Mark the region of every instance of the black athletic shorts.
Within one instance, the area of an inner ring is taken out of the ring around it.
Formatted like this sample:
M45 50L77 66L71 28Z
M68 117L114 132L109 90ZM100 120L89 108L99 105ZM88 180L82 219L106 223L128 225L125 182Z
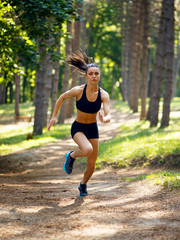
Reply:
M85 123L80 123L76 121L74 121L71 127L71 133L72 139L76 133L79 132L83 132L85 136L86 136L88 140L89 139L99 138L99 134L98 129L97 122L84 124Z

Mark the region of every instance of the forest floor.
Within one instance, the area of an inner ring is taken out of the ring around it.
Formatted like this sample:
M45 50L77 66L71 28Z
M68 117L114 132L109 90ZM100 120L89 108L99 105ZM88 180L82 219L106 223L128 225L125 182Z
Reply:
M2 167L0 171L0 239L3 240L36 240L40 239L47 240L71 240L75 239L84 240L88 239L95 240L116 240L155 239L168 240L180 239L180 198L179 191L169 191L147 180L142 180L131 182L122 181L122 177L128 177L151 173L160 169L137 169L127 168L121 169L105 168L101 170L96 170L88 184L88 188L89 196L83 198L79 197L78 185L82 178L84 166L77 161L75 163L73 173L68 176L63 170L63 165L65 154L76 146L70 137L38 148L0 157ZM100 136L100 140L103 141L113 137L117 132L120 125L125 122L139 120L138 114L125 114L112 109L112 119L111 123L103 125L99 122Z

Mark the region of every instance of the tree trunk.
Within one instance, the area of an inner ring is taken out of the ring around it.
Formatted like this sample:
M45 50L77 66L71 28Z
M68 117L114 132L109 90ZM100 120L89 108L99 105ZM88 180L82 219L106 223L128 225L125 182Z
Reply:
M144 24L143 35L143 43L142 60L142 71L141 88L141 111L140 118L141 120L146 118L146 106L147 90L147 86L148 78L147 80L148 72L147 60L148 46L148 33L149 15L149 0L144 0L144 1L142 4L143 10L142 12Z
M4 85L0 84L0 104L4 103L3 102L3 86Z
M137 40L137 44L136 42L137 47L137 51L136 68L136 73L134 89L134 103L133 112L138 112L138 106L139 94L140 86L141 70L141 66L142 48L143 26L144 22L143 21L143 1L145 0L140 0L138 7L139 8L138 15L139 23L138 23Z
M163 114L161 122L161 128L169 125L170 105L171 98L172 94L172 89L173 69L174 49L174 0L167 0L166 15L167 30L166 45L166 71L165 86L164 93L163 110Z
M23 103L26 102L26 93L25 93L27 81L27 69L25 69L25 76L23 78L23 89L22 93L23 91L22 97L22 101Z
M180 37L180 27L178 32L177 39L177 48L176 50L177 54L175 58L174 59L174 64L173 79L172 95L171 98L172 98L176 96L176 89L177 85L178 73L180 65L180 39L179 41Z
M40 47L39 50L39 52L42 57L42 59L40 63L40 67L37 69L36 74L36 80L35 99L35 119L34 124L33 135L41 135L43 131L43 117L44 99L45 82L44 75L45 77L46 61L45 49L44 47Z
M12 81L9 82L10 94L10 103L13 103L13 85Z
M165 55L166 41L165 43L166 35L166 22L165 17L166 0L163 0L162 5L161 17L160 22L158 38L157 49L156 57L154 67L155 68L154 71L152 82L152 90L153 92L150 103L151 105L149 109L150 111L150 126L153 127L157 126L158 122L159 106L161 95L162 81L164 76L165 60Z
M128 101L130 108L134 111L132 112L137 112L138 108L137 108L138 106L136 102L133 100L135 100L136 88L137 87L136 85L138 82L138 75L139 77L138 69L139 71L138 62L138 41L138 33L139 35L138 29L139 11L139 5L140 1L138 0L133 2L133 17L132 37L132 42L131 57L131 61L129 79L129 96Z
M75 20L73 27L74 31L73 33L72 46L72 52L79 50L80 46L81 28L81 22L78 18L78 20ZM72 98L68 100L68 104L67 106L66 117L68 118L72 116L74 112L74 98ZM74 71L74 68L72 68L72 79L71 88L75 87L77 83L78 71ZM82 13L82 6L83 8L81 1L80 1L77 6L78 8L78 13L81 17Z
M51 53L47 53L47 62L45 74L44 79L45 83L44 96L43 113L43 127L46 127L47 123L48 110L49 102L50 95L52 86L52 74L53 64L51 56ZM49 44L53 43L50 41L52 40L48 41Z
M81 29L82 27L81 36L81 48L84 52L86 47L86 45L85 47L87 32L86 25L86 21L84 18L81 22ZM85 77L81 76L80 77L80 85L84 84L86 80ZM83 12L83 17L84 15L84 10Z
M147 96L150 97L150 88L152 77L151 60L152 62L152 48L150 48L152 47L148 48L148 64L147 69L148 75L147 79L148 77L148 82L147 85L148 83L147 90ZM146 115L146 121L147 119L147 113Z
M58 91L59 73L60 67L59 60L55 60L54 65L55 73L53 77L52 92L52 96L51 111L51 116L52 114L56 103ZM57 54L61 53L60 52L60 42L57 46Z
M64 76L64 77L62 85L63 86L62 89L62 93L63 93L68 90L69 77L69 73L70 69L69 64L68 65L65 61ZM62 106L60 112L58 119L58 123L60 124L64 123L65 118L65 114L67 102L65 101ZM68 40L66 42L66 56L70 55L71 53L71 42L72 41ZM71 33L71 23L67 23L67 31L70 35Z
M129 43L130 39L129 38L130 34L129 31L130 33L129 24L129 0L127 0L126 7L126 18L125 35L125 44L124 49L125 47L124 65L124 78L122 84L122 86L124 94L124 100L127 101L128 99L128 69L129 53L129 48L130 44Z
M20 93L20 74L16 73L15 76L15 116L19 116L20 115L19 108Z
M127 99L127 92L126 92L127 90L126 85L127 87L125 76L125 46L125 29L124 16L124 12L125 4L123 1L122 6L122 12L120 16L121 32L121 70L122 82L121 87L122 93L122 97L123 101L126 101ZM114 77L113 75L113 79L112 88L111 96L113 99L113 89L114 81Z

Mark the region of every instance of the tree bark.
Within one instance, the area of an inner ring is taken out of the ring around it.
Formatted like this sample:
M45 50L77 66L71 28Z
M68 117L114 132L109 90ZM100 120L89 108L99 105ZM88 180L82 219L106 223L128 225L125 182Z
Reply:
M82 27L81 36L81 44L80 42L81 48L84 52L86 48L86 43L85 45L86 41L87 33L86 25L86 21L84 18L81 22L81 29ZM85 84L85 82L86 80L84 76L80 76L80 85ZM84 9L83 11L83 18L84 16Z
M12 81L9 82L10 94L10 103L13 103L13 85Z
M126 101L127 99L127 81L126 77L125 60L125 44L126 46L125 37L125 33L126 29L125 31L124 12L125 4L123 1L122 6L122 13L120 18L121 20L121 68L122 82L121 86L122 92L122 97L123 101ZM113 78L112 90L111 95L113 99L114 82L114 75Z
M142 60L142 71L141 88L141 111L140 118L141 120L146 118L146 107L147 89L147 84L148 78L147 80L148 74L147 58L148 48L148 33L149 15L149 0L144 0L142 3L143 10L142 12L144 25L143 34L143 43Z
M23 78L23 90L22 101L23 103L26 102L26 95L25 90L26 92L27 77L27 68L25 68L25 76Z
M143 1L145 0L140 0L139 2L138 9L139 7L138 16L139 21L138 26L138 30L136 34L137 34L137 44L136 42L137 47L137 51L136 68L136 73L134 89L134 103L133 112L138 112L138 106L139 94L140 86L141 70L141 66L142 48L143 26L144 22L143 21Z
M52 98L51 111L51 115L52 115L55 105L57 99L58 89L59 75L60 67L59 60L55 60L54 65L55 73L53 77L52 92ZM57 46L57 54L61 53L60 52L60 42Z
M72 48L72 52L79 50L80 46L81 28L81 22L79 19L74 21L73 27L74 33L73 31ZM74 112L74 98L72 98L68 100L67 110L66 113L66 117L68 118L72 116ZM77 83L78 71L74 71L74 68L72 68L72 79L71 88L75 87ZM82 13L82 9L83 5L82 4L80 0L77 6L78 8L78 13L81 17Z
M131 61L129 79L129 96L128 101L130 108L134 111L132 112L137 112L138 110L138 105L136 101L135 102L137 91L137 87L139 88L139 84L138 83L139 81L138 76L139 78L139 72L138 60L139 62L138 53L139 53L138 46L138 34L139 34L138 30L139 11L140 1L138 0L133 2L133 17L132 37L132 42L131 57ZM138 84L138 86L136 86L137 84Z
M129 60L130 45L129 41L131 40L129 39L130 33L129 33L130 31L129 20L130 22L129 17L130 17L129 10L129 0L127 0L126 5L126 18L125 35L125 44L124 49L125 47L124 65L124 77L122 85L123 90L124 94L124 100L127 101L128 99L128 72L129 74L128 67L129 69L128 63L130 59Z
M150 100L149 112L150 116L150 127L154 127L157 126L158 122L159 106L160 99L161 97L161 93L162 83L164 75L165 63L165 53L166 41L165 43L166 35L166 25L165 16L166 0L163 0L162 5L161 15L160 22L158 38L156 57L154 66L154 70L152 82L152 86L151 92L152 90L152 96Z
M3 102L3 86L4 85L0 84L0 104L4 103Z
M68 65L65 61L64 76L63 82L62 87L63 85L62 89L62 93L63 93L68 90L69 77L69 73L70 69L69 64ZM60 124L64 123L65 118L66 116L65 114L67 102L65 101L62 106L60 112L59 116L58 117L58 123ZM70 40L66 40L66 56L70 55L71 53L71 40L69 39ZM71 33L71 23L67 23L67 31L70 35Z
M166 22L167 26L166 49L166 74L165 81L164 94L163 109L163 113L161 123L161 128L169 125L170 105L171 98L172 94L172 89L173 69L174 49L174 0L166 0L167 7L166 8Z
M15 75L15 116L19 116L20 115L19 108L20 94L20 75L21 74L17 73Z
M180 65L180 39L179 41L180 37L180 26L179 29L177 36L177 48L176 50L177 54L175 58L174 59L174 64L173 79L172 94L171 98L175 97L176 95L177 81L178 77L178 73Z
M44 79L45 83L44 95L43 112L43 127L46 127L47 123L48 110L49 102L50 95L52 87L52 74L53 64L52 60L51 53L47 53L47 61L45 73ZM51 44L52 43L50 39L49 44Z
M46 65L46 58L45 49L44 47L40 47L39 49L39 53L42 57L42 59L40 63L40 67L37 69L36 74L36 80L35 99L35 119L34 124L33 135L41 135L43 131L43 113L44 103L45 79L44 80Z

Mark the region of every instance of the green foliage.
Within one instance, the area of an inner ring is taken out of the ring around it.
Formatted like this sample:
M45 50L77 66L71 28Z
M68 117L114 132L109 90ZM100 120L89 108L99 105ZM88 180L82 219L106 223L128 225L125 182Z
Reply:
M34 42L29 39L25 31L22 30L20 25L16 23L15 11L14 10L6 1L4 1L0 3L1 12L0 13L0 25L1 29L0 34L1 41L0 42L1 55L0 62L0 70L1 74L0 79L0 83L8 84L7 83L7 82L13 80L14 76L15 73L20 72L22 71L21 67L22 61L23 61L29 64L33 64L35 61L35 51L36 51Z
M87 33L90 37L90 43L88 47L88 52L89 56L93 57L95 62L98 63L101 69L102 83L102 87L106 90L111 94L112 88L116 87L116 82L119 82L120 76L120 71L121 71L119 67L121 59L121 42L120 25L119 23L120 19L115 18L117 11L116 5L115 7L113 3L108 4L108 1L100 0L102 1L90 2L85 4L86 14L88 22L87 27ZM114 79L114 86L112 84Z
M55 1L47 0L28 0L30 1L22 0L9 0L8 2L10 3L15 10L18 17L21 23L23 29L27 31L29 36L32 38L36 39L40 38L44 40L45 39L49 39L50 35L55 37L60 36L62 25L66 20L70 21L74 12L74 10L72 6L72 1L68 0L53 0Z
M66 21L71 21L72 17L75 17L75 10L72 6L72 1L68 0L57 0L53 1L41 0L40 1L34 0L7 0L0 3L1 12L0 15L0 25L1 29L0 34L1 39L0 43L0 47L2 54L2 58L0 58L0 82L5 84L14 79L14 74L21 71L21 65L26 66L26 68L35 69L37 61L42 57L38 55L37 47L44 47L45 51L49 51L51 54L53 59L58 59L62 56L56 53L56 46L60 36L62 34L62 24ZM55 39L52 45L47 42L50 37Z
M149 128L149 122L142 121L137 123L137 121L129 123L124 124L120 127L119 132L116 137L111 140L104 142L100 144L99 156L97 160L97 168L104 166L123 167L131 166L142 167L150 166L155 165L165 165L171 167L179 167L180 165L179 157L180 153L179 139L180 137L180 125L179 118L180 116L176 113L172 118L171 116L170 126L164 129L154 128ZM178 103L177 97L172 104L172 108L177 109ZM128 110L124 105L124 111Z

